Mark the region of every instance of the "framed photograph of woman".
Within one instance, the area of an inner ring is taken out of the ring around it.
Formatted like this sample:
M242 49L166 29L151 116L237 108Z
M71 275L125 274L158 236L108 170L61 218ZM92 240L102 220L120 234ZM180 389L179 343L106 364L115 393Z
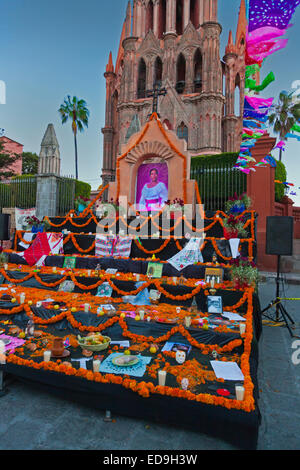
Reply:
M215 314L223 314L223 304L222 297L220 296L207 296L207 309L208 313Z
M168 199L168 167L166 163L155 163L151 164L142 164L139 168L137 177L136 194L136 209L142 211L154 211L162 209Z

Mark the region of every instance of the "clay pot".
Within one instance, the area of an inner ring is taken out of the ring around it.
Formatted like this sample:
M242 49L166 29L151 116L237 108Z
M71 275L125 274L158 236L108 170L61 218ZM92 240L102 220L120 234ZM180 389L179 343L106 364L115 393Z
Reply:
M55 338L53 342L52 352L53 356L62 356L65 349L64 345L64 341L63 338Z

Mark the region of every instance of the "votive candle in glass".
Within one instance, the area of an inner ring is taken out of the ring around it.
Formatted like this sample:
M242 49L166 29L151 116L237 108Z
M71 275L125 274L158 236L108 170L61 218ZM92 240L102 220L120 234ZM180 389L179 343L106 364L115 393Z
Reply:
M236 385L235 389L236 391L236 399L239 401L243 401L245 396L245 389L244 387L240 385Z
M94 373L99 373L100 369L100 364L102 363L98 360L94 360L93 363L93 369Z
M51 357L51 351L44 351L44 362L49 362Z
M158 372L158 380L159 386L165 386L166 382L166 378L167 372L162 370L161 370L159 371Z

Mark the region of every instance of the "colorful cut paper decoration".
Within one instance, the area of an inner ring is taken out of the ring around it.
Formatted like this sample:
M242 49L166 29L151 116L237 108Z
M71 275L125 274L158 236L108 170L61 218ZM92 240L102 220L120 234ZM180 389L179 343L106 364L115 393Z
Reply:
M300 0L250 0L249 9L249 32L253 31L261 27L268 26L272 26L281 29L286 29L288 26L292 17L295 12L296 8L300 3Z
M238 158L235 167L247 174L256 169L249 166L253 160L251 154L251 150L255 145L257 140L266 132L267 126L268 114L273 102L273 98L267 99L255 96L249 96L255 92L259 92L265 89L275 78L272 71L265 78L261 84L257 84L257 77L255 76L260 70L264 59L275 52L285 47L288 41L287 39L283 38L290 26L290 21L297 7L300 3L300 0L246 0L246 14L248 22L248 30L246 38L246 48L245 59L246 63L245 84L245 88L248 92L245 97L245 103L243 121L243 138ZM276 163L272 156L267 156L262 161L255 164L256 167L261 167L267 164L275 167ZM290 133L285 137L291 137L300 141L300 136ZM281 141L275 147L284 150L285 142ZM300 125L295 125L291 132L300 132Z

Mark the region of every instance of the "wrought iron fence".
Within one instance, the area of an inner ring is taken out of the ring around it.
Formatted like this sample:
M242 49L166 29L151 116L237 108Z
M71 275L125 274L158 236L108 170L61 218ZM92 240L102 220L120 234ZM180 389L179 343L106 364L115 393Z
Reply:
M29 176L27 177L17 177L10 180L0 182L0 209L6 208L19 207L17 208L27 209L35 207L36 203L37 181L36 176Z
M63 216L69 212L69 211L74 209L75 193L76 180L71 176L67 176L65 177L60 177L58 180L58 187L57 208L57 212L56 210L58 216Z
M201 198L206 210L216 211L219 210L224 210L226 201L236 193L239 195L247 191L247 175L237 169L230 163L209 163L198 159L194 163L192 159L191 170L191 178L197 181Z

